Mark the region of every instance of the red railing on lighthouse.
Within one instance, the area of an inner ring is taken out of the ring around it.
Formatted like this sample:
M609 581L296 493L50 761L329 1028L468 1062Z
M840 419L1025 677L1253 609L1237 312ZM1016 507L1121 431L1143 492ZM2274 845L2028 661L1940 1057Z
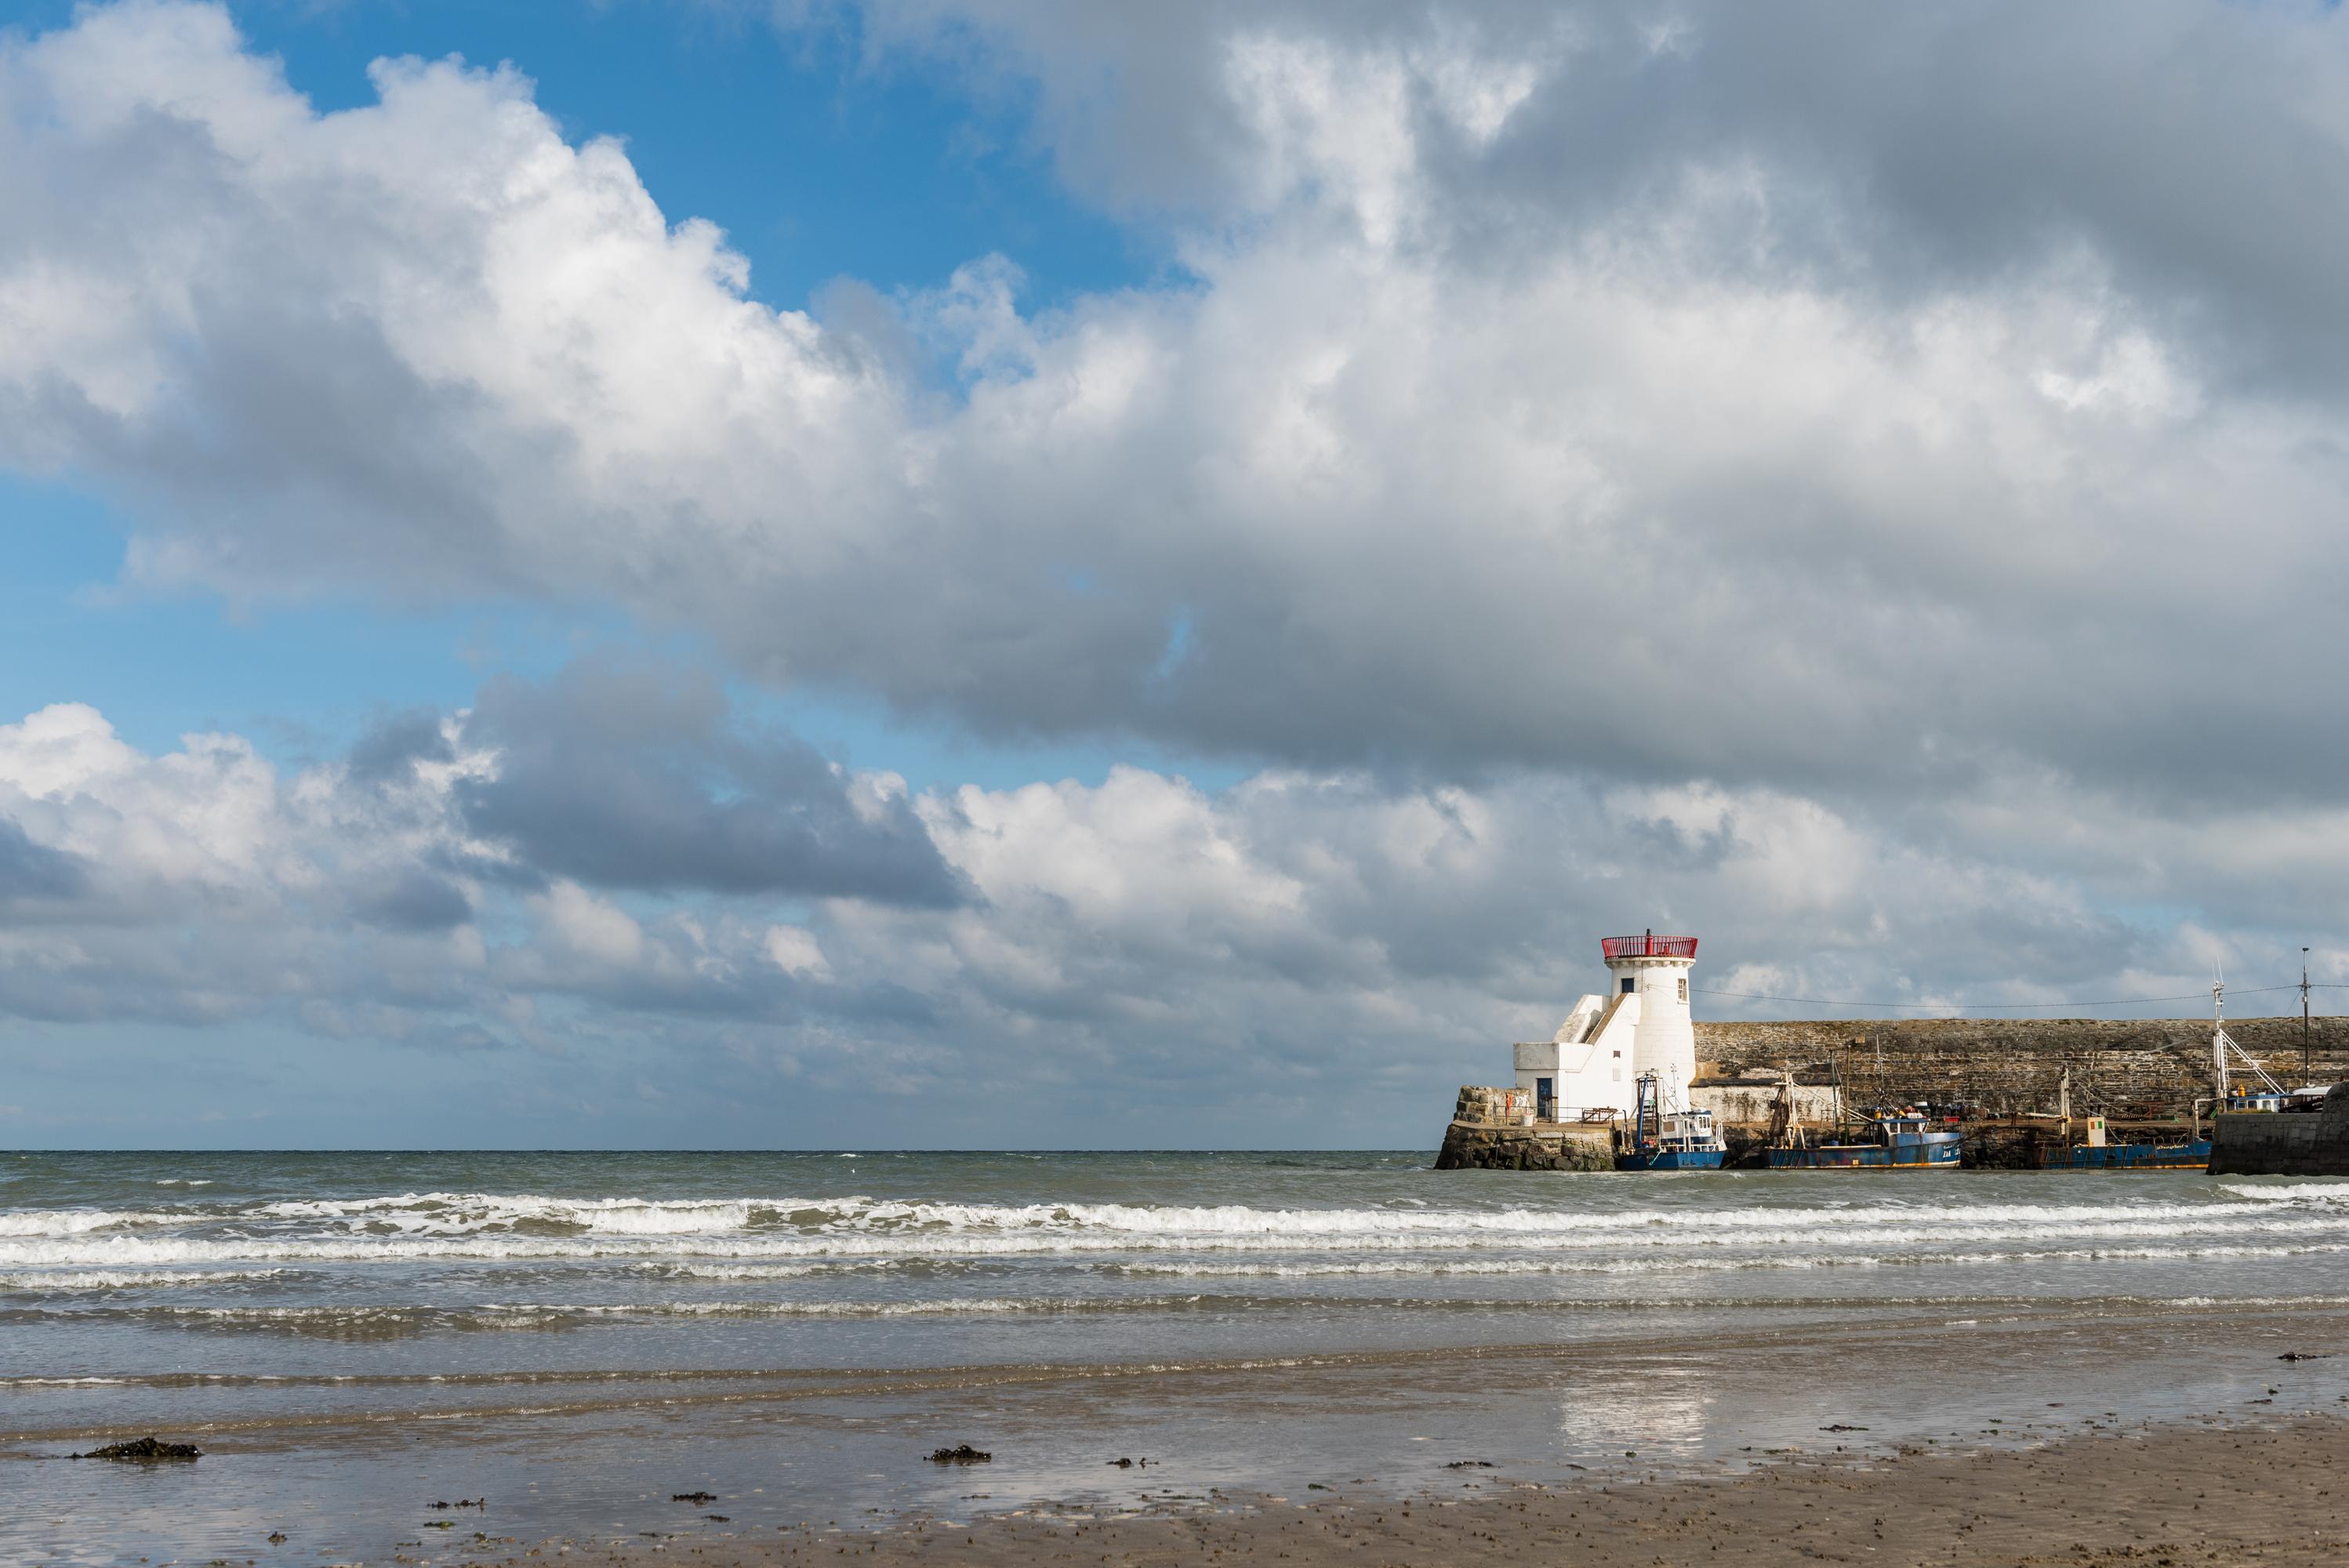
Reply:
M1641 935L1602 939L1602 952L1606 960L1647 956L1692 959L1696 953L1698 939L1691 935L1661 936L1650 934Z

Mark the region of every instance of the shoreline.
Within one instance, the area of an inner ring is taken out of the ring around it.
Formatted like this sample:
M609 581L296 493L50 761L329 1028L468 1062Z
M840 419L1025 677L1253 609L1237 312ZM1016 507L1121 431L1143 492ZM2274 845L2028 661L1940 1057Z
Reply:
M866 1563L1101 1562L1161 1564L1286 1562L1300 1567L1369 1560L1400 1568L1567 1551L1578 1564L1636 1564L1870 1563L1970 1564L2262 1563L2293 1567L2349 1562L2349 1416L2307 1412L2271 1423L2174 1420L2064 1437L2025 1448L1938 1451L1905 1445L1894 1453L1780 1457L1733 1475L1590 1478L1563 1486L1512 1480L1504 1469L1469 1470L1455 1499L1432 1491L1384 1496L1336 1487L1306 1495L1174 1497L1164 1509L1114 1509L1049 1503L963 1518L910 1516L875 1526L809 1522L757 1536L706 1533L709 1528L621 1536L462 1542L455 1560L522 1568L571 1554L630 1564L672 1560L678 1546L714 1568L805 1563L854 1551ZM401 1563L441 1562L421 1547Z
M1161 1408L1181 1399L1225 1405L1300 1390L1327 1398L1347 1380L1463 1396L1480 1382L1527 1391L1592 1377L1630 1377L1704 1369L1714 1377L1798 1364L1838 1382L1899 1381L1906 1359L1964 1355L1977 1392L2036 1347L2044 1359L2060 1335L2086 1338L2091 1358L2180 1353L2182 1345L2213 1332L2247 1356L2236 1377L2253 1376L2273 1346L2349 1370L2349 1326L2339 1296L2325 1297L2177 1300L2062 1297L1832 1298L1745 1305L1756 1320L1706 1334L1700 1353L1679 1330L1652 1327L1561 1341L1504 1339L1413 1346L1345 1346L1222 1356L1033 1362L1009 1360L890 1367L565 1367L398 1375L164 1373L2 1377L0 1390L66 1402L125 1390L177 1398L335 1391L374 1398L324 1409L186 1410L164 1423L219 1453L365 1451L393 1420L495 1424L580 1420L656 1406L673 1416L983 1400L1050 1400L1065 1421L1073 1411L1123 1400ZM123 1421L75 1420L55 1408L37 1421L20 1402L15 1425L0 1429L0 1460L56 1458L34 1450L88 1441ZM1749 1387L1748 1420L1775 1402L1767 1382ZM2176 1404L2144 1416L2164 1421L2192 1414Z
M833 1161L418 1157L359 1171L242 1155L199 1169L63 1165L21 1192L0 1275L10 1352L0 1370L0 1559L62 1568L137 1563L457 1563L512 1557L795 1559L957 1549L1075 1563L1104 1530L1138 1560L1216 1562L1263 1529L1268 1556L1348 1535L1366 1558L1456 1561L1506 1539L1554 1555L1555 1540L1522 1532L1560 1496L1585 1537L1628 1496L1713 1518L1746 1473L1825 1470L1899 1516L1918 1503L1885 1478L1943 1454L2117 1452L2315 1411L2349 1417L2349 1204L2335 1187L2189 1176L2143 1184L2024 1173L1920 1185L1816 1178L1436 1179L1413 1161L1290 1157ZM147 1435L202 1446L201 1463L147 1467L55 1460ZM1826 1505L1816 1489L1740 1531L1784 1531ZM1445 1524L1444 1539L1384 1545L1406 1508L1413 1531ZM210 1182L202 1197L156 1198L157 1176ZM966 1443L993 1457L967 1468L929 1462Z

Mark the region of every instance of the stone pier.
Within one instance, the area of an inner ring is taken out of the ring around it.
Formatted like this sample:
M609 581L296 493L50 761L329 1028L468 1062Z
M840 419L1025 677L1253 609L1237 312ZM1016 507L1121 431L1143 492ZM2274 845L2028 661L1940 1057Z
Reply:
M1691 1099L1717 1115L1733 1166L1762 1164L1760 1143L1783 1070L1794 1072L1797 1119L1815 1128L1832 1120L1833 1085L1839 1078L1846 1103L1857 1108L1921 1104L1963 1108L1968 1168L2028 1168L2042 1145L2062 1143L2062 1125L2053 1119L2067 1073L2075 1116L2103 1115L2118 1137L2183 1138L2197 1125L2196 1103L2213 1095L2209 1019L2092 1019L1697 1022L1694 1026L1698 1068ZM1606 1124L1529 1123L1525 1091L1470 1085L1464 1088L1437 1162L1440 1169L1596 1170L1611 1168L1611 1139ZM2349 1109L2334 1123L2332 1112L2251 1119L2230 1115L2213 1170L2349 1174ZM2313 1019L2303 1050L2301 1019L2294 1016L2229 1019L2230 1035L2279 1081L2292 1086L2349 1080L2349 1016Z
M1516 1107L1526 1097L1519 1091L1495 1087L1463 1086L1436 1161L1437 1170L1483 1170L1594 1171L1612 1171L1612 1125L1532 1121Z
M2320 1109L2313 1112L2236 1112L2216 1119L2209 1171L2213 1174L2349 1176L2349 1084L2336 1084L2327 1094Z

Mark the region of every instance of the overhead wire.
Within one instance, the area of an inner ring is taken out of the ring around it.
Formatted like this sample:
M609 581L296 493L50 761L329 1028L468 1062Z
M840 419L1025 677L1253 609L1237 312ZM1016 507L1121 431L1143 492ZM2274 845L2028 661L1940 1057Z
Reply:
M1747 1000L1758 1000L1807 1006L1892 1011L1957 1012L2112 1007L2202 1000L2209 995L2209 991L2173 995L2138 997L2109 1000L1983 1004L1873 1002L1798 997L1692 987L1696 994ZM2229 989L2231 995L2253 995L2301 988L2296 984L2256 988ZM2349 988L2349 984L2327 984L2323 988Z

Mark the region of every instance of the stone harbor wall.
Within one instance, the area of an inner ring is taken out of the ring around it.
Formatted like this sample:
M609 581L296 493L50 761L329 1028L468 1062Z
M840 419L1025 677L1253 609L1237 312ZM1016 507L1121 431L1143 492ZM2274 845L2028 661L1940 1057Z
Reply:
M1723 1126L1762 1125L1771 1119L1780 1092L1776 1080L1721 1080L1700 1077L1691 1088L1690 1100L1694 1109L1711 1109ZM1804 1124L1816 1125L1835 1119L1836 1095L1831 1084L1798 1081L1794 1091L1794 1116Z
M2233 1113L2216 1119L2209 1171L2214 1174L2349 1176L2349 1084L2336 1084L2317 1112Z
M1612 1170L1612 1137L1609 1124L1531 1123L1523 1119L1521 1104L1531 1098L1521 1091L1481 1086L1463 1086L1436 1161L1437 1170L1609 1171Z
M2131 1119L2185 1119L2194 1098L2210 1096L2210 1022L2205 1017L2142 1020L2064 1019L2003 1020L1958 1019L1696 1023L1699 1087L1759 1084L1789 1066L1802 1082L1827 1082L1839 1063L1850 1102L1963 1104L1973 1116L2054 1111L2063 1070L2072 1069L2074 1112ZM2301 1020L2294 1016L2230 1019L2228 1033L2286 1086L2349 1078L2349 1016L2318 1017L2312 1022L2310 1068L2302 1074Z
M1439 1170L1474 1170L1601 1171L1613 1170L1611 1137L1606 1126L1593 1131L1568 1124L1540 1124L1536 1127L1485 1127L1454 1122L1448 1128L1434 1166Z
M2117 1135L2183 1136L2196 1101L2213 1094L2208 1018L1700 1022L1694 1025L1698 1067L1691 1099L1717 1113L1733 1165L1759 1161L1758 1130L1769 1119L1781 1069L1795 1074L1797 1116L1814 1128L1832 1118L1831 1086L1840 1073L1847 1103L1856 1108L1922 1103L1964 1109L1968 1167L2029 1166L2039 1142L2061 1140L2053 1117L2068 1068L2074 1116L2105 1115ZM1501 1087L1464 1086L1437 1161L1439 1169L1597 1170L1612 1168L1608 1127L1530 1122L1525 1092ZM2349 1175L2349 1108L2333 1141L2320 1130L2282 1124L2333 1124L2328 1113L2226 1116L2239 1174L2271 1170ZM2312 1019L2307 1066L2303 1069L2301 1019L2292 1016L2229 1019L2229 1034L2284 1086L2349 1081L2349 1016Z

